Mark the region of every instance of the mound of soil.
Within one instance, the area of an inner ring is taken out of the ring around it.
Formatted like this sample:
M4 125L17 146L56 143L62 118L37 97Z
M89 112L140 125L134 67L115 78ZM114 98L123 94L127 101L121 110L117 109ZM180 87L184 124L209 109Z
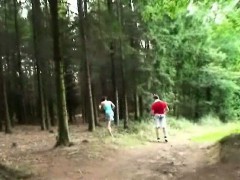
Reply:
M226 137L220 141L221 148L219 156L220 156L220 161L226 163L240 163L240 134L234 134L227 137Z
M16 180L23 179L21 180L29 179L31 176L31 174L29 174L23 171L24 172L20 171L17 170L13 169L12 169L4 165L0 164L0 179L3 180Z

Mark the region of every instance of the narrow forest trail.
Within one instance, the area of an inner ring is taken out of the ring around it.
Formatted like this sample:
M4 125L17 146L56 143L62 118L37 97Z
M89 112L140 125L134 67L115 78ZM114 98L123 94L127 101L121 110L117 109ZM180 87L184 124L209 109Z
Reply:
M6 147L11 145L11 139L19 138L22 142L17 147L5 152L5 160L8 164L12 164L20 166L27 167L36 174L30 179L35 180L123 180L169 180L173 179L190 180L194 179L205 180L225 180L229 179L234 180L240 179L240 165L231 163L214 163L217 158L217 152L214 152L209 144L201 144L192 142L188 139L191 134L185 134L176 136L172 136L169 143L163 143L151 142L146 145L130 148L122 148L110 143L102 143L92 137L91 134L78 129L74 131L74 138L81 137L76 141L74 146L67 148L52 149L52 145L55 140L53 134L41 133L40 137L38 132L30 133L20 136L7 136L9 144L5 144L2 150ZM87 138L91 139L86 144L82 141ZM34 140L34 144L30 143Z
M50 180L73 180L77 179L92 180L116 180L161 179L174 179L181 177L186 172L194 172L197 168L205 165L206 163L205 152L197 145L186 143L185 144L175 141L168 143L152 143L144 146L128 149L105 149L98 158L89 159L87 160L77 153L73 156L65 156L49 157L48 165L45 164L45 167L38 166L37 169L42 169L42 171L39 175L39 179ZM48 157L48 153L47 153L40 158L40 159ZM36 177L32 178L36 180Z
M238 180L240 176L240 166L236 164L211 164L214 160L209 155L209 146L192 143L187 141L183 142L175 140L175 141L168 143L153 143L146 146L136 148L121 150L109 150L109 152L104 152L105 156L99 159L84 162L76 159L71 161L70 159L60 158L55 159L55 164L59 164L53 168L49 167L48 173L44 173L45 175L40 179L51 180L75 180L79 179L90 180L169 180L173 179L190 180L196 179L203 180L225 180L229 179L234 180Z
M199 150L196 145L183 144L175 142L167 143L155 143L151 144L146 147L136 148L122 152L117 158L113 157L109 158L108 162L103 163L104 166L97 170L97 173L93 173L86 176L84 179L107 179L122 180L129 179L133 180L154 179L175 179L180 177L185 172L193 172L196 168L205 164L204 151Z

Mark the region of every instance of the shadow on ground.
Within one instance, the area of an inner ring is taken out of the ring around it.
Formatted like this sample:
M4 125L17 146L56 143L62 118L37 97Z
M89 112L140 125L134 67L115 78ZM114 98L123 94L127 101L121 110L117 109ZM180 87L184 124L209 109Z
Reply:
M191 179L200 180L205 180L209 179L214 180L225 180L229 179L234 180L239 180L240 178L240 134L234 134L224 138L217 143L211 146L206 148L208 159L208 165L197 169L194 172L183 174L183 176L177 179L184 180L193 180Z
M32 175L32 174L27 172L23 170L23 171L13 169L1 164L0 165L0 179L3 180L20 180L18 179L24 180L29 179Z

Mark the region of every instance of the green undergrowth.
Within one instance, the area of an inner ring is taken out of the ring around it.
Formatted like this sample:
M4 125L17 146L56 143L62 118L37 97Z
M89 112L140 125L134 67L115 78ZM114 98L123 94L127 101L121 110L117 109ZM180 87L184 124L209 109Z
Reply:
M216 142L227 136L231 135L232 134L240 133L240 122L238 121L233 121L228 123L224 123L220 121L218 117L210 114L205 116L198 120L198 122L193 123L185 119L179 119L177 120L173 118L172 123L170 120L169 125L176 129L183 130L190 133L192 137L190 139L195 142ZM175 126L176 120L177 122L177 126Z
M192 141L197 142L210 142L212 143L220 141L223 138L232 134L240 133L240 122L238 121L233 121L228 123L224 123L219 120L216 116L211 115L207 115L201 119L200 120L198 124L199 127L198 133L194 135L191 139Z
M94 134L96 136L104 143L109 143L111 142L116 145L125 146L129 147L130 146L135 146L142 145L146 144L149 140L150 137L154 135L154 131L153 127L151 123L146 121L142 122L134 122L130 121L129 124L129 128L125 129L124 130L122 122L118 127L117 127L113 125L113 133L114 137L113 138L111 137L110 136L107 131L106 128L101 128L97 130Z
M240 123L231 123L227 124L224 124L221 126L212 127L205 130L207 131L203 132L199 135L192 138L193 141L198 142L216 142L227 136L231 135L232 134L236 134L240 133Z
M113 125L113 130L114 138L110 137L106 129L107 128L101 128L97 129L94 133L95 137L99 138L101 143L112 143L116 145L127 147L132 147L144 145L156 139L154 124L154 121L150 118L146 118L139 121L129 121L129 128L125 129L123 127L123 123L121 122L118 128L117 126ZM183 118L177 119L172 117L168 117L169 133L171 135L173 135L185 129L190 129L195 126L194 124L187 120Z
M187 134L191 136L191 140L195 142L213 142L217 141L226 136L233 133L240 133L240 123L235 122L229 123L222 123L218 118L211 115L209 115L202 118L196 123L195 123L184 118L179 118L177 119L173 117L168 117L168 125L169 135L173 137L179 134L189 133ZM123 146L128 147L132 147L146 144L156 139L154 124L153 120L150 118L145 118L144 120L138 121L129 121L129 128L124 130L122 122L119 127L113 126L113 130L114 138L110 137L106 129L107 128L99 128L94 132L94 136L101 140L99 141L107 144L111 143L115 145Z

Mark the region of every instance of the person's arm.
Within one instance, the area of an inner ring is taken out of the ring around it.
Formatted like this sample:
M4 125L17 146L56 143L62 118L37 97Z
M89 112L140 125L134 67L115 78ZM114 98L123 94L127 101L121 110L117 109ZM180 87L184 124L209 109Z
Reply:
M166 102L165 114L166 113L170 112L169 111L169 108Z
M102 108L102 101L99 105L99 110L103 109Z
M153 104L152 106L151 104L151 111L150 113L153 117L154 113Z
M153 116L154 115L154 111L152 109L151 111L151 115Z
M112 109L115 109L115 105L111 102Z

